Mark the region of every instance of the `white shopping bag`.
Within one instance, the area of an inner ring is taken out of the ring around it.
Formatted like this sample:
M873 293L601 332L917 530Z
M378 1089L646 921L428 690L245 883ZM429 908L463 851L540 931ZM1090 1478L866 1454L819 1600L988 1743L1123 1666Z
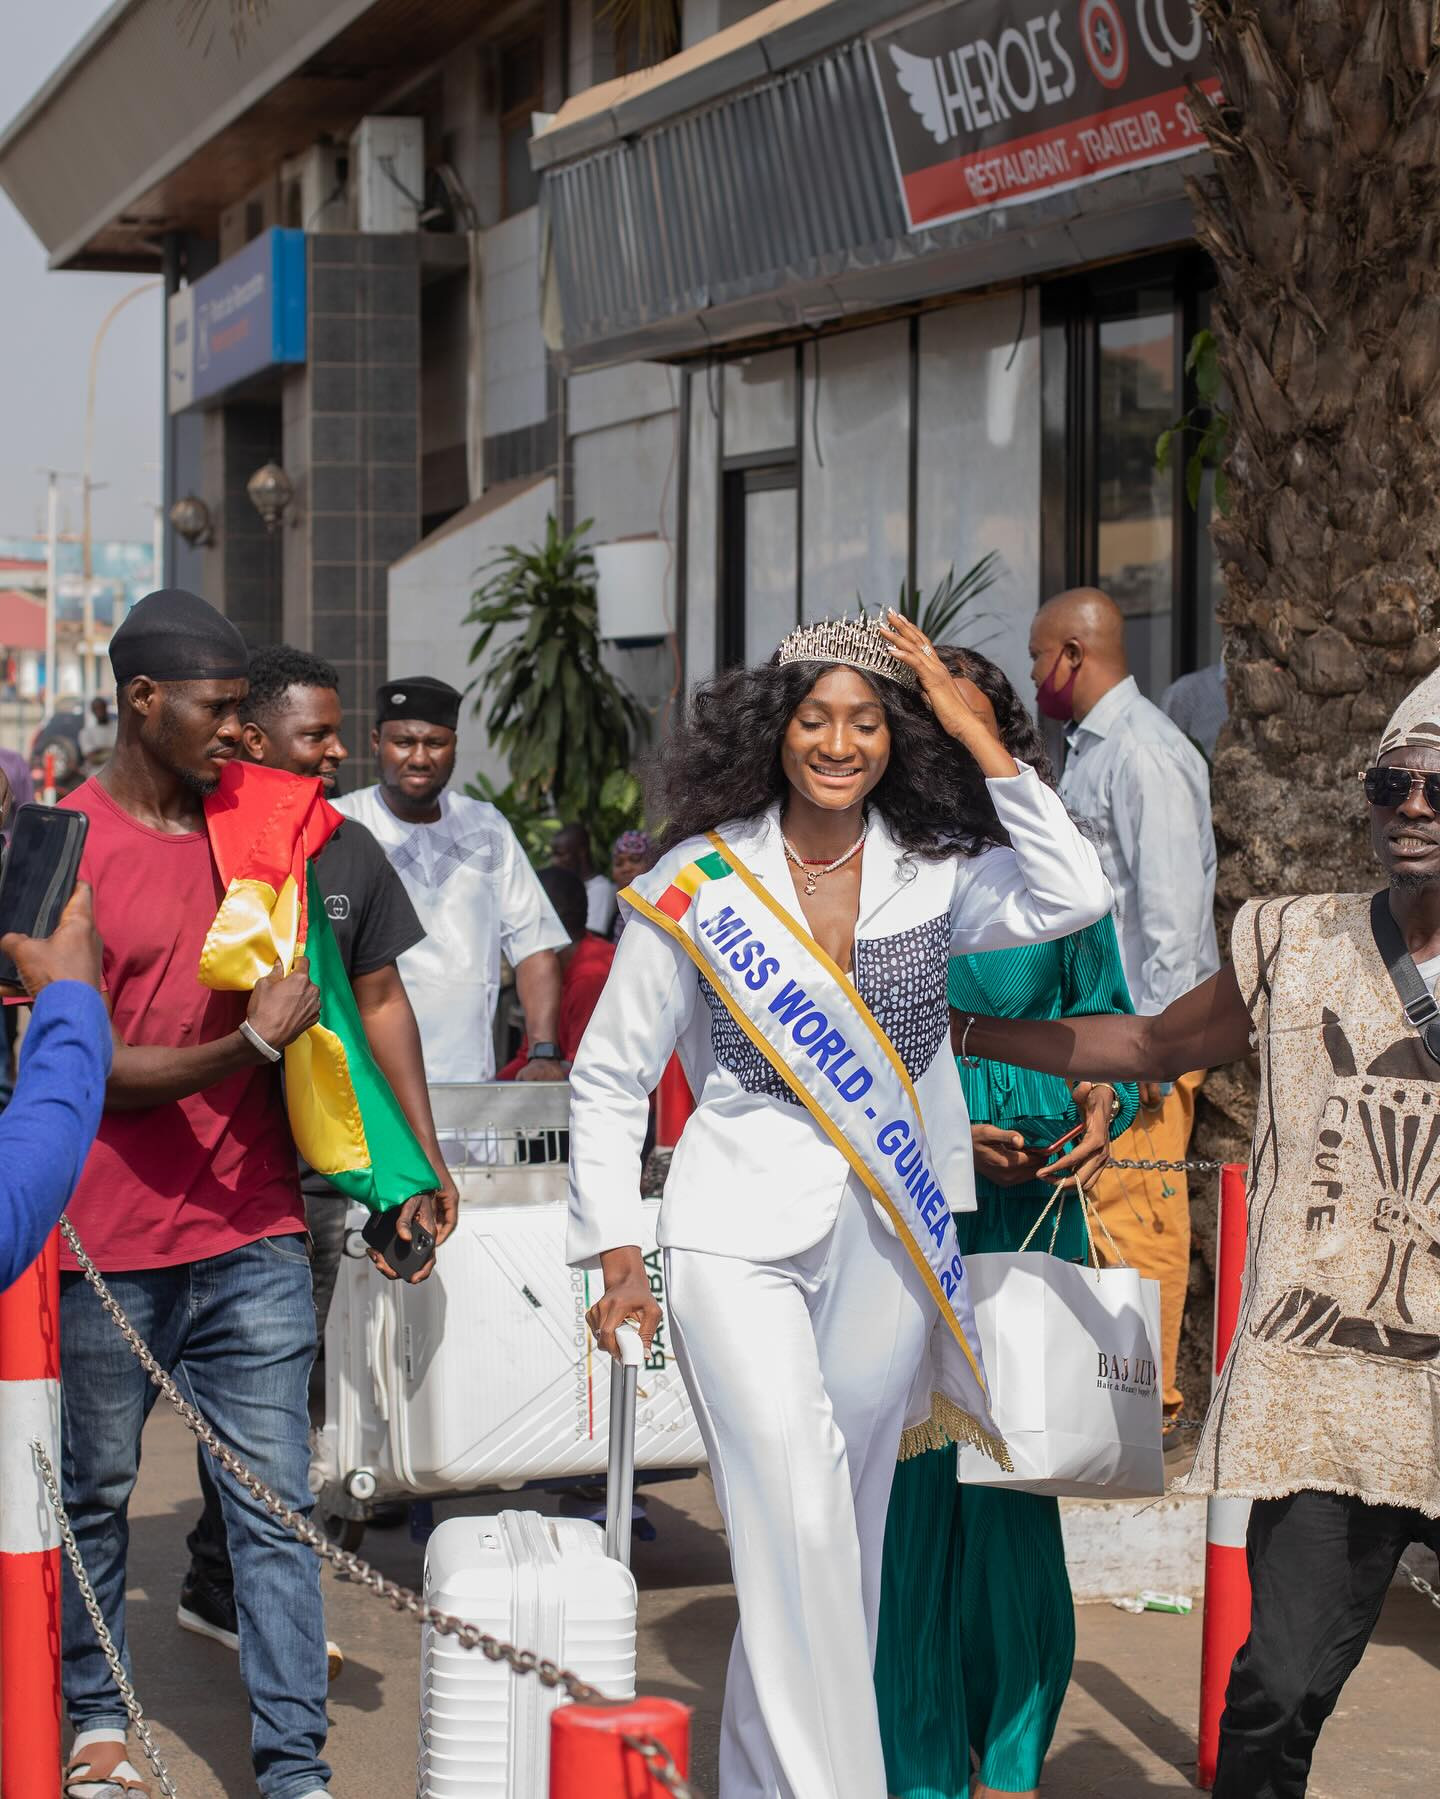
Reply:
M1070 1264L1040 1250L965 1256L965 1268L996 1420L1015 1466L1010 1475L972 1446L959 1449L959 1481L1045 1495L1111 1498L1152 1497L1164 1492L1160 1367L1160 1285L1127 1267L1102 1268Z

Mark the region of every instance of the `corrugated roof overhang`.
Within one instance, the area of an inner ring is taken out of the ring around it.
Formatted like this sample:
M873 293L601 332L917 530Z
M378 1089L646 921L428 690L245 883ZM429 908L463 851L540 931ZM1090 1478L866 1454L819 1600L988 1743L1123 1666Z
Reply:
M0 137L0 182L48 251L51 267L152 269L160 264L160 234L179 229L214 235L219 211L252 191L282 157L301 152L327 134L345 135L369 108L478 29L476 0L289 0L263 8L238 46L225 29L229 6L211 4L203 32L186 37L177 0L117 0Z
M753 336L815 326L844 316L1113 258L1189 239L1193 226L1183 183L1196 158L1164 163L924 231L908 231L864 34L912 11L889 0L779 0L777 4L651 70L591 90L568 103L530 146L541 184L544 311L547 339L573 371L634 359L694 355Z

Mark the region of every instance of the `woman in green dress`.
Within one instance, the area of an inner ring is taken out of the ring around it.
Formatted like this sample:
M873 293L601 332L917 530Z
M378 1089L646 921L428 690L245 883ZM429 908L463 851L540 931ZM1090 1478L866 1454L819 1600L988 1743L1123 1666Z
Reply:
M1035 1793L1072 1669L1075 1632L1057 1499L957 1483L952 1449L923 1454L898 1466L887 1523L875 1676L890 1793L897 1799L965 1799L977 1768L975 1795ZM955 1217L963 1254L1020 1250L1056 1189L1043 1178L1047 1147L1079 1124L1088 1155L1077 1171L1084 1185L1108 1160L1109 1141L1131 1125L1139 1102L1134 1085L1081 1087L1000 1063L966 1061L959 1068L972 1125L978 1211ZM1132 1012L1112 920L1108 917L1066 939L956 958L950 964L949 999L953 1012L1048 1020L1074 1014ZM999 668L973 651L942 650L951 671L975 681L990 702L1004 747L1054 785L1047 757L1032 718ZM1030 1245L1073 1261L1086 1256L1089 1241L1081 1205L1071 1186Z

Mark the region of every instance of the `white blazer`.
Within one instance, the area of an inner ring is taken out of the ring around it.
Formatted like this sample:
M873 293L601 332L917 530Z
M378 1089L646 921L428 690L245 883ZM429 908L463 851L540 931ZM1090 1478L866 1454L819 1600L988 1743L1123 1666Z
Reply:
M631 911L605 988L572 1066L568 1261L593 1268L602 1250L640 1244L639 1179L650 1095L677 1049L697 1104L673 1156L659 1219L658 1243L757 1261L784 1259L815 1245L831 1230L850 1172L847 1162L739 1029L689 957L663 931ZM905 857L876 810L867 829L851 975L908 1068L922 1108L934 1166L952 1211L975 1210L968 1113L950 1045L947 976L950 956L1066 936L1107 913L1113 900L1095 849L1075 827L1058 797L1024 764L1019 775L986 783L1012 845L935 862ZM722 828L721 836L803 928L804 921L782 847L778 803L757 819ZM642 881L646 895L663 891L677 871L711 846L697 837L673 849Z

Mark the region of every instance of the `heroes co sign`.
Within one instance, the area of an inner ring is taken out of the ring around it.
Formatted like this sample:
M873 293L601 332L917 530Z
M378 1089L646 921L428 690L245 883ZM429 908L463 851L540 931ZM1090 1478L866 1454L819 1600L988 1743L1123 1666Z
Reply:
M1190 81L1212 98L1219 96L1201 25L1188 0L1074 0L1033 10L1012 0L958 0L871 39L871 56L911 230L1093 182L1109 174L1186 155L1203 147L1204 139L1185 99Z

